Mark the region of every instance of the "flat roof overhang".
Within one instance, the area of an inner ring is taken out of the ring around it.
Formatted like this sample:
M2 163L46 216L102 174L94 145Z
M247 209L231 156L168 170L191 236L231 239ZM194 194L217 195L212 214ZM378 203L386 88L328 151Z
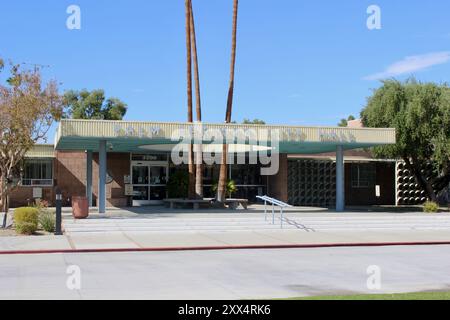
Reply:
M25 155L25 158L33 159L34 158L38 159L47 158L55 158L55 150L54 145L50 144L35 144L32 149L28 151Z
M96 152L99 147L99 141L108 140L108 152L129 152L170 151L172 147L180 143L180 140L172 140L172 136L177 136L178 132L189 132L201 126L201 130L218 130L222 132L242 132L246 135L251 132L256 135L260 145L270 146L270 142L267 142L267 132L277 132L279 136L279 153L294 154L313 154L336 151L337 145L342 145L347 150L392 144L396 144L396 133L394 128L353 128L331 127L313 127L274 125L209 124L205 123L200 124L184 123L148 122L91 120L61 120L55 138L55 149L63 151L81 151L88 150ZM245 145L258 145L253 143L246 140ZM204 145L212 142L204 139Z

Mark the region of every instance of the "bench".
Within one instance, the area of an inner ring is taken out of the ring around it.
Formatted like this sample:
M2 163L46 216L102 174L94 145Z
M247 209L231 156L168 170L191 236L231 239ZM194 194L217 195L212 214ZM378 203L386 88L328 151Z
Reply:
M207 198L205 199L191 199L193 200L187 199L164 199L163 202L169 205L170 208L173 209L177 207L177 205L188 205L192 204L194 210L200 209L200 205L206 205L211 206L214 200L213 198ZM226 199L224 203L229 209L233 210L237 209L240 205L246 210L248 210L248 199Z
M229 208L230 209L234 210L238 208L239 204L240 205L246 210L248 210L248 200L246 199L227 199L226 198L225 203Z
M186 199L164 199L163 201L167 204L169 204L169 207L172 209L176 208L177 205L183 205L192 204L194 210L195 209L196 210L200 208L200 205L211 205L213 199L192 199L194 200Z

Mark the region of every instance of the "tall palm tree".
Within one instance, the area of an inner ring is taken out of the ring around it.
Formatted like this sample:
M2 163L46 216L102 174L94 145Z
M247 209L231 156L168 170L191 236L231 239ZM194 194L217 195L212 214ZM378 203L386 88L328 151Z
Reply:
M191 43L191 0L185 0L186 27L186 38L187 60L187 98L188 112L187 116L189 124L193 122L193 109L192 86L192 66ZM195 171L193 155L193 146L194 145L190 144L189 149L189 157L188 170L189 174L188 193L189 198L195 198Z
M194 14L191 0L190 15L190 30L194 72L195 88L196 112L196 119L198 123L201 123L202 119L201 105L200 84L199 71L197 50L196 37L195 27ZM195 189L195 196L198 198L203 198L203 167L202 148L201 144L197 146L196 150Z
M231 123L232 110L234 87L235 66L236 58L237 19L238 17L238 0L233 0L233 15L232 38L231 56L230 77L229 88L228 93L225 123ZM222 204L225 200L226 195L227 173L227 169L228 147L224 142L222 153L218 186L217 195L217 201Z

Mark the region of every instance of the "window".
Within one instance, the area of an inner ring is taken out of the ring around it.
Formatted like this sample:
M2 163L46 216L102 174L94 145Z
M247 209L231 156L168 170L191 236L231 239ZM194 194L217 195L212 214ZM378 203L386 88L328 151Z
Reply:
M22 185L27 186L53 186L53 159L29 159L25 161L23 174L22 179Z
M243 164L245 165L232 165L230 170L231 172L231 178L235 181L236 185L251 186L260 186L265 185L264 181L264 177L260 175L261 170L261 166L259 165Z
M370 188L374 186L375 182L376 173L376 169L375 164L371 163L355 163L351 165L351 182L353 188Z

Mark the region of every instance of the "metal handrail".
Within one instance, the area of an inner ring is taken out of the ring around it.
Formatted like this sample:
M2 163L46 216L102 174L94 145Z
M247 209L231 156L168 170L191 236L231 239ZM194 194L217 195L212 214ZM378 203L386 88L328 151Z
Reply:
M259 196L255 197L257 198L264 201L265 215L265 220L267 221L268 216L267 209L267 203L273 204L272 205L272 224L275 225L275 206L281 207L280 208L280 214L281 212L280 223L282 230L283 228L284 213L283 209L286 208L290 208L294 206L292 206L279 200L266 196Z

